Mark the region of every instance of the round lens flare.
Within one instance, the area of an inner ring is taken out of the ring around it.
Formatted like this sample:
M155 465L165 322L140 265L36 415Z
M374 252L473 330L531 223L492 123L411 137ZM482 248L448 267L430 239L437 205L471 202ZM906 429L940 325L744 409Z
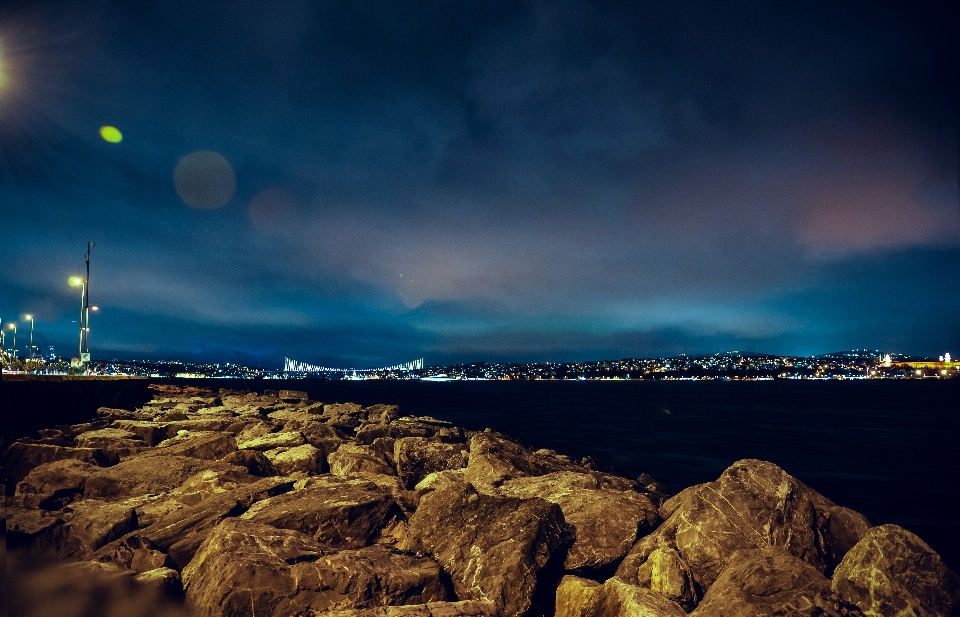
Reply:
M110 143L118 143L122 141L123 137L121 132L115 127L107 125L99 128L100 136L106 141Z
M223 206L230 201L236 188L236 179L232 168L227 160L218 153L210 151L196 151L182 158L174 170L174 183L177 194L188 206L198 209L215 209Z

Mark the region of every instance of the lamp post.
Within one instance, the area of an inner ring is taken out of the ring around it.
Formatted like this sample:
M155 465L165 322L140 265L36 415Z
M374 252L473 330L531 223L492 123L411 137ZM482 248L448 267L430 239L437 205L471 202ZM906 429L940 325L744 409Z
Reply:
M86 296L86 284L84 280L77 276L69 278L69 282L71 286L81 286L81 300L80 305L79 328L78 360L82 358L85 326L84 319Z
M86 336L84 350L89 356L89 312L91 308L89 301L90 291L89 287L90 269L90 257L91 249L95 246L95 242L89 240L85 258L86 268L86 277L84 282L86 283L85 316L85 328ZM96 311L96 306L92 308Z
M34 322L34 316L29 314L24 316L24 320L29 320L31 324L29 344L28 354L28 358L33 358L33 344Z
M16 358L17 356L17 346L16 339L17 329L16 324L12 323L7 327L13 331L13 357Z

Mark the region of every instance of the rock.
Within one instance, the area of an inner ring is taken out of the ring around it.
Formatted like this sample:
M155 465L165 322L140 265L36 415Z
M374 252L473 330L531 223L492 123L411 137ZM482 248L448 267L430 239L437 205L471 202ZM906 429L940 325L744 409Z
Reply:
M305 481L300 489L262 501L249 509L240 518L281 528L292 529L308 535L327 546L340 549L362 547L371 544L385 527L401 514L397 505L391 495L366 479L345 480L334 476L319 476Z
M417 484L414 489L420 497L431 491L452 486L461 486L466 484L465 476L466 474L466 469L458 469L431 473Z
M367 413L361 406L354 403L325 404L321 417L327 424L352 434L357 427L367 419Z
M278 427L273 423L256 420L258 421L247 422L240 431L235 434L238 446L243 449L240 445L253 440L277 432Z
M261 452L254 450L238 450L229 454L225 458L221 459L223 463L244 467L250 475L265 477L280 475L280 473L270 460Z
M135 510L127 505L105 502L98 500L82 500L73 503L65 509L61 515L67 521L63 528L64 540L56 552L60 558L89 559L95 551L104 545L138 528L138 522Z
M707 592L698 607L692 614L697 617L723 617L733 615L748 617L766 617L770 615L795 615L799 617L817 617L825 613L824 608L829 606L834 614L859 616L860 612L854 607L844 606L832 594L829 580L814 567L778 547L759 549L739 550L733 555L730 562Z
M183 572L186 607L202 617L230 617L250 615L277 617L304 613L308 609L318 612L409 603L420 604L449 599L440 578L440 567L432 560L399 554L381 545L329 554L321 544L296 531L276 528L241 519L227 519L218 525Z
M134 579L141 587L155 591L159 597L166 597L172 600L177 600L182 598L183 592L181 577L179 572L168 567L159 567L154 569L148 570L140 573Z
M443 602L432 602L425 604L380 607L337 611L329 611L317 612L310 609L304 613L304 617L468 617L497 617L495 606L489 602L466 600L467 601Z
M181 431L187 431L192 433L205 432L221 432L226 430L235 420L232 418L193 418L191 419L173 420L168 413L162 421L166 422L168 427L167 432L168 437L176 436Z
M269 450L264 453L276 469L283 475L290 475L295 473L316 474L322 474L328 472L328 467L325 452L309 444L304 444L291 448L280 448L273 450Z
M422 437L407 437L398 439L394 443L394 458L399 478L406 488L411 489L429 474L440 471L458 469L465 467L469 458L469 452L461 444L452 444L430 441Z
M824 571L827 576L831 576L834 568L838 565L849 550L861 539L865 536L872 527L871 523L862 514L847 508L834 505L830 502L823 503L814 498L818 518L817 526L823 537L823 546L827 566Z
M637 568L636 581L639 585L662 595L668 599L677 603L686 610L694 610L701 597L689 568L674 549L666 547L653 550L647 557L645 562Z
M156 546L146 538L135 533L131 533L105 545L95 552L92 559L99 562L110 563L119 567L139 573L161 568L168 568L174 565L168 555L158 550Z
M572 471L583 472L584 469L572 464L566 464L553 457L539 455L510 440L492 433L477 433L471 437L469 450L470 454L465 478L479 490L486 492L495 492L495 488L508 479L530 476L538 476L557 471Z
M542 476L518 478L504 482L499 489L501 495L523 499L539 497L560 506L566 523L575 527L575 541L568 551L564 564L566 571L587 571L609 565L623 557L633 546L639 534L644 535L654 528L659 521L656 507L649 498L631 490L625 491L601 489L598 479L589 474L566 472L556 472Z
M140 442L141 447L147 445L135 433L117 428L104 428L96 430L84 432L76 436L75 440L77 447L84 448L104 448L116 446L122 447L129 444L130 440Z
M388 424L400 417L399 407L395 405L377 404L365 408L367 416L367 421L371 423Z
M188 431L158 443L156 449L144 456L181 456L207 460L218 460L237 450L237 443L233 436L224 432L192 432Z
M105 467L118 463L120 458L113 454L98 448L83 448L65 447L52 445L15 442L9 446L3 455L3 467L6 473L8 482L14 485L24 479L31 470L42 464L60 460L74 459L93 465Z
M431 438L436 432L436 427L416 424L417 423L395 421L388 425L378 424L367 424L360 428L356 433L356 443L368 445L372 443L375 439L382 438L387 438L398 439L406 437L420 437Z
M562 578L556 590L555 609L555 617L685 617L686 613L679 605L647 589L627 583L615 577L602 584L592 580L567 575Z
M259 478L245 472L244 468L230 466L226 469L214 470L204 470L189 478L169 494L185 506L194 506L211 497L229 492L246 485L256 482Z
M304 391L288 390L280 390L278 398L285 403L295 403L307 400L308 398L308 393Z
M172 513L140 532L146 538L160 549L166 551L177 566L182 568L191 560L199 547L213 527L225 518L238 516L256 502L289 490L293 483L283 478L263 478L251 484L207 498L195 506L182 509Z
M282 447L289 448L298 446L305 443L303 435L298 431L286 431L288 432L270 433L238 444L238 449L249 449L253 450L264 451Z
M128 410L119 409L104 407L97 408L96 415L102 418L114 420L121 419L134 419L138 416L136 413Z
M43 464L30 471L16 487L16 495L19 501L24 507L39 508L50 510L58 510L74 499L83 495L88 478L100 468L80 460L66 459Z
M333 453L328 456L328 461L331 473L338 476L345 477L357 474L373 474L396 475L395 470L386 455L370 446L366 446L349 443L344 443Z
M640 540L620 565L616 575L630 582L637 582L638 569L655 549L671 549L691 573L699 593L708 590L737 550L776 546L805 561L822 573L832 570L832 556L842 552L843 547L836 544L841 534L833 534L822 526L834 516L838 527L855 535L858 525L869 524L861 517L856 521L845 516L846 509L837 509L833 503L790 476L777 466L763 461L746 459L734 463L716 481L688 488L663 504L659 514L666 519L656 531Z
M960 615L960 577L946 567L937 553L913 533L894 525L883 525L873 528L846 554L834 573L832 587L843 599L856 605L867 615L913 615L919 617L948 616Z
M62 544L64 535L61 527L64 522L57 513L42 510L13 507L9 507L5 509L6 549L11 550L21 551L34 555L55 555Z
M566 528L560 507L541 499L523 500L480 494L469 485L453 485L435 490L423 496L417 509L409 521L406 540L401 544L401 548L429 553L438 561L451 579L458 598L494 602L499 613L507 617L517 617L524 614L533 605L538 592L553 595L553 586L545 580L554 575L551 559L563 545Z
M149 453L150 455L143 454L124 461L115 466L103 469L89 475L84 486L84 495L89 498L118 498L167 493L181 485L189 478L202 471L244 471L243 469L217 461L202 460L190 457Z
M112 425L112 428L123 430L133 434L150 446L154 446L168 437L168 428L166 424L149 421L144 421L125 419L115 421Z

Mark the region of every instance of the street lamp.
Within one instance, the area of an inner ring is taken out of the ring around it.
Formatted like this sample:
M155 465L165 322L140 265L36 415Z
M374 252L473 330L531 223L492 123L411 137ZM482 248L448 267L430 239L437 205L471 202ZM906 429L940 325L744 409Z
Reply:
M31 322L30 337L28 353L28 358L33 358L33 344L34 322L34 316L29 314L24 316L24 320L28 320Z
M78 359L82 359L85 325L84 319L86 295L86 284L84 280L78 276L74 276L69 279L70 286L81 286L81 301L80 306L79 329Z
M16 324L12 323L7 327L12 330L14 338L13 341L13 357L16 358L17 356L17 346L16 339L17 329Z

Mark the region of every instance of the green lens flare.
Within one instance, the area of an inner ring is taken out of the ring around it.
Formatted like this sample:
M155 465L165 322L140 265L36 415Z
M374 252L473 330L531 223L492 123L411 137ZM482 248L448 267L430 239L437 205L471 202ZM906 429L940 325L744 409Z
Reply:
M122 141L123 137L121 132L116 127L110 126L102 126L99 131L102 138L106 141L112 143L118 143Z

